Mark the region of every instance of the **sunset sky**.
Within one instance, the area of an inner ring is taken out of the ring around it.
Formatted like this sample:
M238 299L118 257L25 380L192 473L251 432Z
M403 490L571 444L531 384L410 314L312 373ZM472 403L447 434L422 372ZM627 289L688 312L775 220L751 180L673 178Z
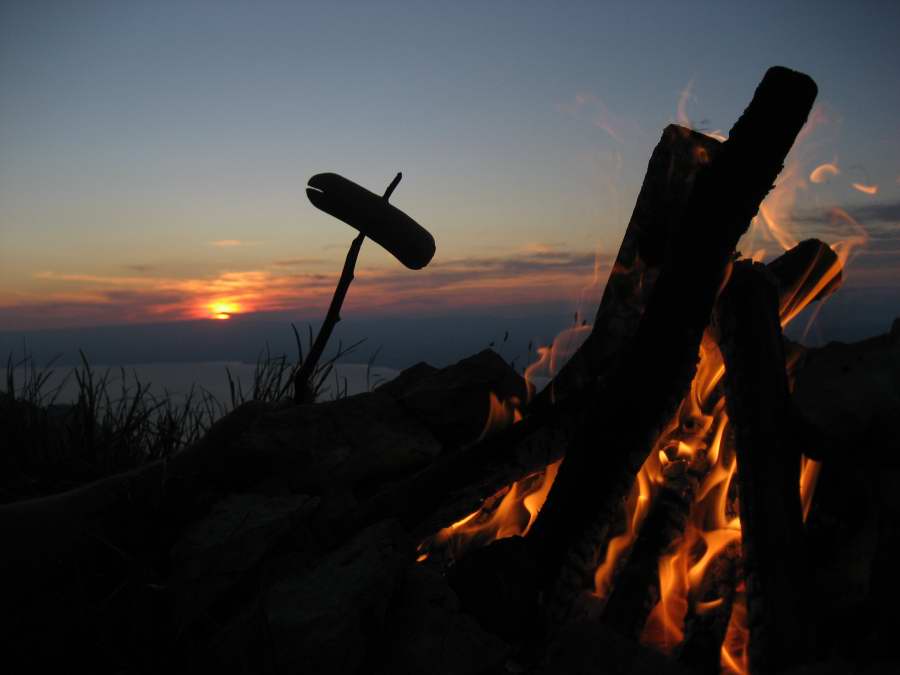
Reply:
M681 120L703 130L728 133L768 66L782 64L811 74L820 90L814 121L793 154L773 215L797 239L816 233L830 243L854 235L861 242L847 276L861 312L884 313L884 328L900 307L900 4L887 2L657 3L565 2L49 2L31 1L0 3L0 330L11 336L25 330L205 320L220 312L250 318L304 320L322 315L355 231L311 206L303 190L310 175L333 170L380 194L398 170L405 174L391 201L433 233L438 253L425 271L410 272L370 241L364 246L344 314L368 318L494 312L573 311L597 272L604 280L631 211L650 153L666 123ZM743 252L781 250L761 226Z

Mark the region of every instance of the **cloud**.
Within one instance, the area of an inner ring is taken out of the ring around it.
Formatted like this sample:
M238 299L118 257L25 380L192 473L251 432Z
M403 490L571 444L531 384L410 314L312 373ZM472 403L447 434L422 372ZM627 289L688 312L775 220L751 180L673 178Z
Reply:
M900 223L900 201L849 205L842 207L857 220L865 225L872 223L888 223L895 224ZM819 209L801 212L793 216L794 221L800 223L816 223L827 222L830 218L831 209Z
M272 264L279 267L287 267L310 266L331 263L332 261L325 258L307 257L309 258L295 258L279 260L275 260Z
M331 299L340 270L323 273L296 272L287 264L261 269L230 270L206 277L118 276L43 271L35 275L42 283L41 293L0 296L0 329L14 327L84 325L209 318L214 304L227 302L239 308L236 313L285 312L310 315L323 312ZM411 271L397 265L358 269L345 304L345 311L359 313L437 311L441 309L555 303L568 307L580 298L595 301L598 288L595 266L598 262L593 254L540 245L499 255L436 259L425 270ZM611 262L606 258L599 260L601 267Z
M236 247L248 244L240 240L234 239L224 239L209 242L212 246L224 248L231 247Z

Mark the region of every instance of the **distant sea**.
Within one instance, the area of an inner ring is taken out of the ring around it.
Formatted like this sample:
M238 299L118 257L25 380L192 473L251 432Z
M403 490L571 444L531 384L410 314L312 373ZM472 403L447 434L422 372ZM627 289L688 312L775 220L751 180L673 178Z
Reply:
M91 365L96 378L109 371L108 383L113 397L121 390L123 370L126 378L126 386L134 388L135 378L149 389L153 396L161 397L167 395L180 402L191 390L192 386L210 393L223 404L230 405L229 371L237 387L239 382L245 393L252 389L255 365L241 362L188 362L181 363L126 364L121 366ZM328 400L335 397L337 391L345 388L348 395L364 392L395 377L400 370L384 366L373 366L369 368L366 364L342 363L336 365L323 387L321 400ZM61 386L56 403L71 403L77 398L78 388L70 366L51 367L52 374L45 389L49 391ZM21 387L26 373L21 367L15 370L16 388Z

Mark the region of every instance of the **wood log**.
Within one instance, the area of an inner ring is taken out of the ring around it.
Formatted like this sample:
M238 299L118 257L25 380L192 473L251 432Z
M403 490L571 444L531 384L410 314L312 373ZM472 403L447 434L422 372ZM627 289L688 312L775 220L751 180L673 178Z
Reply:
M590 334L552 381L532 402L531 410L539 410L585 388L591 380L609 372L622 348L635 333L647 301L658 277L669 242L675 236L698 170L713 158L721 145L716 139L677 125L668 125L650 158L641 188L602 296Z
M627 637L638 639L648 616L659 599L658 569L661 556L674 551L681 545L690 512L700 481L700 473L687 463L678 461L668 465L664 483L654 501L628 557L628 561L617 577L603 613L604 621Z
M656 495L631 551L624 554L620 566L621 571L615 580L614 589L609 597L604 618L626 635L638 637L648 614L659 597L658 560L665 552L675 550L681 543L699 480L708 468L702 461L705 457L699 456L687 466L670 465L666 467L665 482ZM841 266L836 254L826 244L814 239L802 242L765 266L770 277L777 285L780 318L783 324L810 303L822 299L836 290L841 284ZM718 612L710 611L698 620L698 625L718 626ZM727 611L723 621L727 625Z
M776 289L761 265L737 264L719 302L716 321L726 367L725 384L729 416L735 430L744 566L747 588L750 665L755 672L768 672L804 662L810 642L808 618L805 613L807 569L805 539L799 491L800 475L800 450L789 443L789 395Z
M731 615L737 585L742 574L740 546L736 542L730 545L711 562L701 587L696 594L696 602L692 603L685 618L684 632L685 638L677 651L677 660L697 672L713 675L720 673L720 652ZM720 603L698 612L697 602L706 603Z
M598 402L589 395L565 399L554 406L531 409L523 421L474 445L465 446L455 453L443 455L420 472L387 487L342 515L335 525L338 531L352 531L386 518L398 518L412 531L423 538L478 509L482 502L504 487L562 458L573 441L579 417ZM808 240L768 264L779 286L779 297L798 296L811 289L813 275L807 273L811 265L834 264L838 258L827 245L817 240ZM386 387L395 388L390 382Z
M572 602L591 577L608 528L663 425L668 422L688 388L695 372L700 340L735 247L779 173L785 157L808 114L817 90L809 76L778 67L770 69L718 155L698 172L693 191L683 215L679 236L671 243L658 280L628 354L620 360L601 393L591 395L592 409L580 417L577 433L543 509L529 535L539 563L551 620L564 619Z

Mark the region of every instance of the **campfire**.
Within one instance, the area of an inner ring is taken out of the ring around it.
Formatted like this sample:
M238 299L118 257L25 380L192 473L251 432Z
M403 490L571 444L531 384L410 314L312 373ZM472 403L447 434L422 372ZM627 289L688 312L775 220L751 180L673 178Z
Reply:
M858 384L875 371L897 369L900 331L858 344L809 349L782 336L785 327L839 289L853 248L865 242L865 231L843 210L833 213L852 233L841 241L794 240L778 218L784 205L765 200L812 108L817 89L810 77L778 66L769 70L726 140L671 124L657 144L593 322L578 322L540 352L521 377L490 350L442 370L421 363L370 393L326 403L246 404L218 422L203 441L166 460L60 495L0 507L0 526L8 549L3 589L19 616L18 648L30 663L52 662L57 654L112 670L127 664L170 670L218 669L230 672L539 673L626 672L765 673L848 656L829 652L836 630L823 628L819 617L873 606L870 574L850 600L828 601L852 586L851 544L877 558L866 530L847 537L842 492L859 493L863 480L841 481L866 467L847 458L847 443L889 444L900 397ZM784 250L765 265L759 249L737 250L749 228L765 228Z
M836 291L852 247L864 242L864 233L828 246L814 239L798 243L775 221L771 206L762 205L752 224L762 221L788 251L765 267L739 258L730 262L709 324L703 329L695 375L675 412L665 423L626 493L621 488L613 501L621 510L586 532L590 542L576 554L574 587L565 588L562 621L587 617L605 622L626 635L704 671L749 673L751 654L759 672L803 661L810 619L800 615L805 578L802 524L808 517L821 463L809 456L817 450L797 443L788 392L802 351L797 345L782 346L781 329L812 303ZM722 152L721 141L674 125L666 129L653 155L640 196L614 266L593 327L579 326L567 332L525 372L532 393L531 375L543 369L554 379L531 408L577 395L591 377L615 381L626 341L634 338L678 227L690 227L683 215L698 173ZM445 564L461 561L470 550L510 536L527 537L551 491L563 459L494 492L476 509L420 543L418 562L437 557ZM485 435L522 420L518 407L492 398ZM758 627L751 652L749 643L747 578L753 573L756 619L771 623ZM600 454L609 435L600 429L592 452ZM574 339L584 342L574 354L558 353ZM745 535L741 514L756 521ZM738 485L739 454L747 468ZM780 549L772 551L770 541L781 534ZM770 72L768 86L786 73ZM785 581L771 568L785 565ZM862 229L843 211L837 215ZM754 102L758 104L767 82L763 83ZM739 493L748 494L742 512ZM785 490L775 495L768 482ZM798 103L797 115L811 99Z

